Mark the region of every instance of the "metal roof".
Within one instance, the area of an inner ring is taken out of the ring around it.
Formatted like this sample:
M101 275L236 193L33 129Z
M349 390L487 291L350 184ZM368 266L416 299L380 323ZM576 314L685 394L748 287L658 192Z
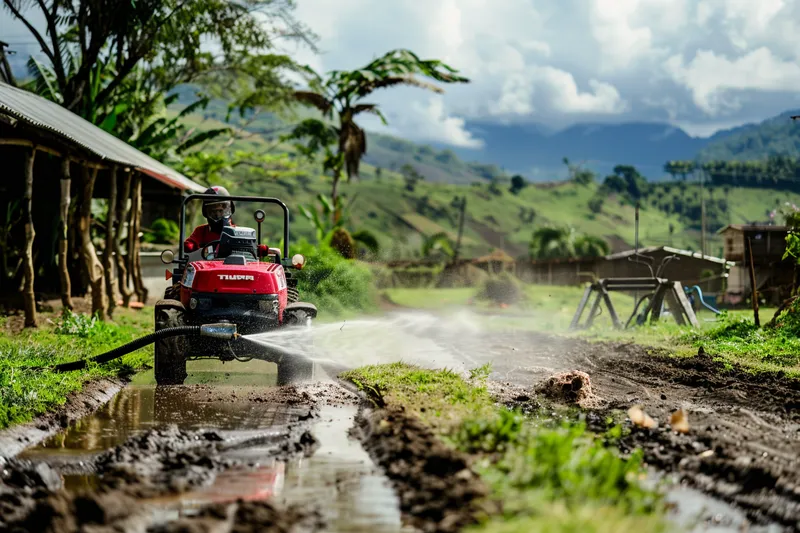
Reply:
M61 106L35 94L0 82L0 112L32 126L47 130L93 153L103 160L132 167L170 186L186 191L203 192L206 188L138 150L121 140Z
M775 232L785 233L789 230L788 226L759 224L729 224L717 231L718 235L730 229L737 231Z
M707 255L702 255L701 253L678 249L667 246L653 246L647 247L639 248L638 253L645 254L663 251L669 254L673 254L701 259L712 262L722 264L729 264L734 263L725 259ZM621 252L605 256L605 260L611 260L620 259L633 256L637 253L636 250L629 250L627 251Z

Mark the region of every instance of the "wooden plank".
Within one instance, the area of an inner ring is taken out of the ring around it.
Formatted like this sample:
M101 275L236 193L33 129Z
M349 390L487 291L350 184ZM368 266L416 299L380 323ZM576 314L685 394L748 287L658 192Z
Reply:
M602 284L600 287L601 294L605 302L612 320L612 322L615 328L619 329L621 328L621 324L614 308L608 292Z
M686 324L683 310L681 309L681 305L674 291L674 285L665 291L665 297L667 304L667 306L674 318L677 324L682 326Z
M675 281L672 286L676 297L689 323L696 328L700 326L695 313L687 297L682 285L680 281Z
M593 290L591 285L586 287L583 295L576 312L573 318L569 327L570 330L577 328L580 322L580 319L584 311L590 297L592 290Z

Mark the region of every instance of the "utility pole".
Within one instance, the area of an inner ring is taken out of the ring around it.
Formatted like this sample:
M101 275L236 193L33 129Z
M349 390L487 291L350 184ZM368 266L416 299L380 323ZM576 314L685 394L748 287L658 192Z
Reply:
M455 264L459 256L462 237L465 218L466 196L463 196L460 205L460 215L459 226L456 245L453 258L453 264Z
M706 227L705 201L704 188L704 171L701 166L698 170L697 166L694 168L699 172L701 211L701 256L704 260L706 253L706 237L705 233Z
M13 75L11 68L6 56L9 55L13 55L13 51L6 52L6 48L9 46L7 42L0 41L0 81L2 81L13 86L16 86L16 82Z

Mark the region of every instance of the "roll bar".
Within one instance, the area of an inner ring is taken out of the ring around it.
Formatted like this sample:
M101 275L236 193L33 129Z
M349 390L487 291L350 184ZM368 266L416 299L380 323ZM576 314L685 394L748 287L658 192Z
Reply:
M283 256L288 258L289 236L289 211L287 206L279 199L270 197L246 196L222 196L214 194L202 194L198 193L185 196L181 205L180 221L179 254L179 259L182 260L186 254L183 249L183 245L185 238L186 206L189 201L199 199L206 199L220 201L224 201L228 200L237 202L267 203L276 204L280 206L283 211L283 216L284 226L283 230L284 250Z

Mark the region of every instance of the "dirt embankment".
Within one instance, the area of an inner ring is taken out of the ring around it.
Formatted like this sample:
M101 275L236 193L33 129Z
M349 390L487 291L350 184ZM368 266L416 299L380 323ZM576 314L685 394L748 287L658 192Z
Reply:
M464 527L475 523L475 517L489 505L483 500L490 492L476 473L472 471L467 456L446 446L417 418L404 413L400 407L374 409L363 408L358 417L358 430L354 432L375 463L381 466L395 487L399 497L401 510L413 526L421 531L446 533L459 531Z
M559 368L570 368L591 378L592 402L586 406L599 430L606 430L604 420L611 410L626 412L636 405L658 425L650 428L627 425L632 430L619 444L624 452L640 446L644 451L646 462L664 471L676 473L688 484L740 508L756 523L777 523L800 531L800 381L778 373L753 375L742 370L725 366L701 349L696 357L684 358L669 357L666 352L633 344L593 343L530 333L518 346L520 355L510 362L507 370L515 383L524 384L529 389L547 393L556 401L577 399L583 391L583 381L576 386L574 380L554 379L549 387L539 364L543 361ZM688 427L671 426L670 419L681 408L688 421Z

